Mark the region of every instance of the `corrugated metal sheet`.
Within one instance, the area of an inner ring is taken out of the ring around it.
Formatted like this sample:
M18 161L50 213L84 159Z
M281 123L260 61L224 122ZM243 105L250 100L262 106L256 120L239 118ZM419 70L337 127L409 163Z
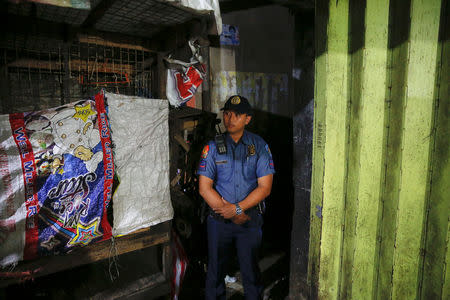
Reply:
M311 208L311 235L308 280L312 287L312 298L329 299L450 299L449 245L450 181L449 142L449 64L448 1L432 0L378 0L352 1L316 0L316 76L313 165Z

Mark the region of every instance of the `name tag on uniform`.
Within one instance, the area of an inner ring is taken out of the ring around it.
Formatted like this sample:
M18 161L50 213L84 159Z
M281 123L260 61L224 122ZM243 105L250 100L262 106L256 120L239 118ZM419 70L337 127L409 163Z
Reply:
M227 160L221 160L223 161L218 161L214 162L216 163L216 165L226 164L227 162Z

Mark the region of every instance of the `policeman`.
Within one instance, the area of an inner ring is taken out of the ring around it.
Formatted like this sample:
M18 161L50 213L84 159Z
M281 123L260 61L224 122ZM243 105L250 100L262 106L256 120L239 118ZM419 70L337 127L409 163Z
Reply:
M262 299L263 288L257 261L257 253L261 244L263 219L260 208L263 200L270 194L275 171L271 153L267 144L262 138L245 130L245 126L249 123L252 117L252 109L247 99L237 95L229 98L222 109L224 122L227 132L221 142L211 141L204 147L198 169L199 179L199 192L209 206L210 212L207 218L208 250L208 267L205 291L206 299L225 299L225 284L224 280L227 263L233 242L236 247L246 299Z

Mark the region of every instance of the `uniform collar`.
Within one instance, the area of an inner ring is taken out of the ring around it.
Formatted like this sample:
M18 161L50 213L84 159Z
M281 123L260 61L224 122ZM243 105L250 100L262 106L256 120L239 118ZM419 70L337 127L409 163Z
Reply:
M238 142L239 143L235 143L237 144L241 143L245 145L250 145L249 135L248 134L246 130L244 130L243 136L241 138ZM228 132L227 135L227 140L228 138L230 142L231 141L234 145L234 141L229 134Z
M249 136L246 130L244 130L243 136L241 138L241 142L246 145L249 145L250 143Z

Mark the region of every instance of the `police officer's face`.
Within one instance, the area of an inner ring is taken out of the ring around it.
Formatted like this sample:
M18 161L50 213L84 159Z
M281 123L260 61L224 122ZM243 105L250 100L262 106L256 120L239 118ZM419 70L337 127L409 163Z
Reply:
M252 117L245 114L237 114L236 112L232 111L224 111L223 116L224 124L227 130L230 134L239 133L243 131L246 125L250 122L251 118Z

